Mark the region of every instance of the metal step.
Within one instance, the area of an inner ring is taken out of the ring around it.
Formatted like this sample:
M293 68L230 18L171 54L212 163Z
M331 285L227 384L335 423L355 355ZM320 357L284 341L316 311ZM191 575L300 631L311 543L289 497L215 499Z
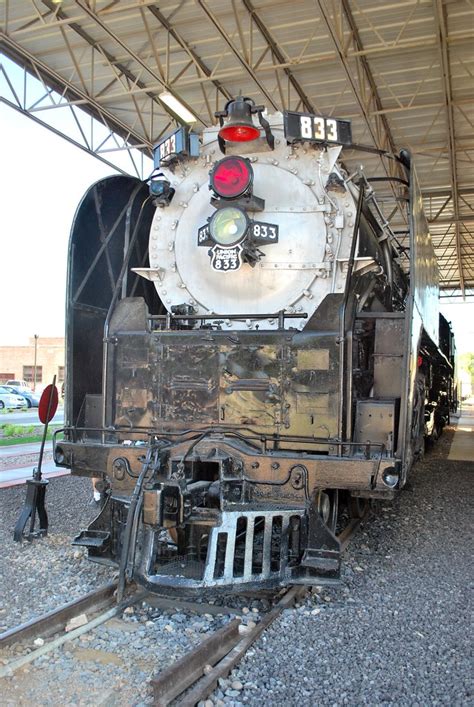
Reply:
M74 538L71 545L83 546L100 550L104 550L110 542L110 532L95 530L83 530L79 535Z

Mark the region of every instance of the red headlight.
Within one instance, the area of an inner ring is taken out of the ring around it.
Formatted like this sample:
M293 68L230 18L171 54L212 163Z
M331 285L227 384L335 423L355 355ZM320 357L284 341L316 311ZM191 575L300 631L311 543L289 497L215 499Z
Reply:
M245 193L253 181L253 171L249 161L240 157L229 156L219 161L214 167L210 176L210 181L211 187L217 195L226 198L237 198Z
M222 127L219 132L219 136L225 140L231 142L245 142L252 141L260 137L260 131L256 126L244 124L236 125L235 124Z

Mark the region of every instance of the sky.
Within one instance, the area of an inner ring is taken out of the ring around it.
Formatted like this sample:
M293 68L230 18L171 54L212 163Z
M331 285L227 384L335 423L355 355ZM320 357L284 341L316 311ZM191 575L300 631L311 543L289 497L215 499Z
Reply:
M0 176L0 345L25 345L35 333L40 337L63 336L65 327L64 320L67 253L69 234L75 211L85 191L97 180L114 173L113 169L2 103L0 103L0 122L3 137ZM474 303L441 305L442 313L453 323L459 352L474 352Z
M111 168L4 104L0 103L0 123L3 137L0 176L0 345L26 344L35 333L42 337L64 335L64 318L67 251L70 228L77 205L88 187L98 179L114 173Z

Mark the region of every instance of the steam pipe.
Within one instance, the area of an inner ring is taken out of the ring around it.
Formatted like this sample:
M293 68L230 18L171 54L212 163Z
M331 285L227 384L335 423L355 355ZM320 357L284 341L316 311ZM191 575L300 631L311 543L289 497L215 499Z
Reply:
M346 366L346 318L352 275L354 267L356 246L357 246L360 222L365 195L365 185L364 180L361 176L359 183L359 195L350 254L349 259L343 301L340 310L340 327L339 338L340 354L339 385L340 391L338 437L341 443L346 433L346 415L351 396L352 384L352 370L349 366L347 382L344 375Z

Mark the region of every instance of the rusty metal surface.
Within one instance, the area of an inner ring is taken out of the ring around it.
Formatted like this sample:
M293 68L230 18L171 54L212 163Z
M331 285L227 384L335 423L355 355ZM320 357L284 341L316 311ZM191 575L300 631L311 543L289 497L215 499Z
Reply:
M164 433L198 424L251 427L257 432L269 432L329 438L336 435L338 414L336 395L338 375L338 361L335 337L313 332L282 338L278 333L268 332L255 333L233 332L231 336L222 332L182 332L115 334L114 377L117 382L113 416L115 424L122 427L146 427Z

